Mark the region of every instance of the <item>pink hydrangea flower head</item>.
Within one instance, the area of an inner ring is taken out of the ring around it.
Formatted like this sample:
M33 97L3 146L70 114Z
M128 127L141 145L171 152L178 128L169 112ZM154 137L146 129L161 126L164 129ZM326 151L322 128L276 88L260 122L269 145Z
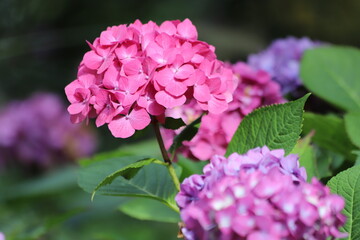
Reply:
M239 62L233 65L228 65L233 71L232 79L238 84L234 90L233 99L228 105L228 109L222 113L211 112L203 117L201 123L199 130L195 137L190 141L183 142L183 146L177 151L185 156L195 160L209 160L212 155L224 155L227 147L243 117L259 107L276 103L281 103L285 101L281 96L280 87L277 83L272 81L269 74L261 70L255 70L243 62ZM166 115L176 118L181 118L186 124L190 123L202 114L205 108L193 101L191 103L166 111ZM207 93L219 88L221 81L214 81L211 86L206 84L202 73L194 73L195 79L194 95L195 99L209 99ZM173 137L182 130L175 130L162 129L163 136L165 140L166 147L170 147ZM215 108L222 108L213 100L214 105L210 105Z
M342 238L347 235L337 230L345 223L345 217L341 212L344 207L344 200L339 196L330 193L329 189L314 178L310 184L305 181L306 175L299 167L291 169L284 167L280 160L293 162L294 156L283 157L283 150L276 150L270 151L267 147L253 149L244 155L234 154L227 158L219 156L212 157L210 164L204 167L204 174L191 176L182 182L180 193L176 196L176 200L181 210L181 217L185 225L182 231L187 240L200 239L250 239L299 240L303 239L324 240L330 237Z
M232 94L236 84L233 77L232 71L217 59L212 46L197 39L198 35L196 28L188 18L183 21L165 21L160 26L151 21L144 24L137 20L132 24L109 27L92 43L88 43L91 50L85 54L79 68L77 79L70 83L65 89L66 94L71 104L68 109L74 123L80 122L88 118L96 118L96 126L107 124L114 137L126 138L134 134L136 130L142 129L149 125L151 115L160 118L164 116L166 110L170 110L193 101L201 110L217 114L223 112L228 108L228 104L232 99Z

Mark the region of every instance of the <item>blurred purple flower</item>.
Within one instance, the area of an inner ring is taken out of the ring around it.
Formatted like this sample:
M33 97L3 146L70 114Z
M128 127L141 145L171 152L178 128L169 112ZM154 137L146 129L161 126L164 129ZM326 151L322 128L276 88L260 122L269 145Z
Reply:
M268 48L259 53L250 55L248 59L248 64L258 70L262 70L266 71L271 75L272 79L280 84L282 89L282 93L286 94L293 91L302 84L299 74L300 66L300 62L303 54L305 50L317 47L323 45L321 42L313 41L306 37L300 38L291 37L287 37L287 38L275 40Z
M23 101L15 101L0 109L0 164L9 163L15 160L25 165L34 165L40 167L46 167L58 162L66 160L73 160L79 157L87 156L93 153L96 147L96 139L93 133L83 126L75 125L71 123L65 107L59 97L50 93L38 93Z
M0 240L5 240L5 236L1 231L0 234Z
M209 164L204 167L204 174L191 176L182 182L180 193L176 196L176 200L181 210L181 217L185 225L182 231L187 240L205 240L209 239L230 240L250 239L255 240L263 239L270 240L299 240L303 239L314 240L324 240L330 237L343 237L347 236L337 229L345 223L345 216L340 213L344 207L344 200L339 196L330 193L329 189L314 178L310 184L306 182L306 173L304 168L300 168L297 156L293 155L284 156L284 149L270 151L267 147L253 149L242 155L235 153L226 158L221 156L214 156Z

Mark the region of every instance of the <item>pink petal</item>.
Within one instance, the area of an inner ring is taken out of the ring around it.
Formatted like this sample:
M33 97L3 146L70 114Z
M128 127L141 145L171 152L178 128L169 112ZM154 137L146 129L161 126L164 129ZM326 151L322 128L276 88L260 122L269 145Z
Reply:
M129 115L129 119L131 124L133 128L137 130L141 130L143 129L150 124L151 120L149 115L146 111L145 109L134 109Z
M208 86L204 84L205 85L195 85L194 88L194 98L199 101L204 102L209 101L211 96L210 93L210 91Z
M186 97L183 95L179 97L175 97L171 95L164 91L158 91L160 92L156 93L155 98L158 103L166 108L172 108L178 106L180 106L184 104L186 100Z
M179 79L186 79L190 77L190 75L194 73L194 68L193 66L189 64L184 64L186 65L181 66L177 71L175 74L175 77Z
M140 61L138 60L133 60L128 62L123 65L124 71L126 75L136 75L142 72L142 66Z
M140 86L138 82L136 81L132 81L129 79L125 77L121 77L119 81L119 88L125 92L128 93L132 94L136 92Z
M151 101L148 105L146 109L151 115L157 116L163 114L165 110L163 106L159 105L156 101Z
M210 113L219 114L225 111L228 107L228 103L224 100L220 100L216 98L213 96L211 96L211 98L208 103L208 110Z
M208 160L212 157L213 153L213 150L211 146L208 142L202 141L198 141L195 146L190 147L190 150L193 155L197 158L201 160Z
M82 112L85 106L85 104L81 102L77 103L74 103L69 106L67 110L68 110L69 113L73 115L78 114Z
M71 103L76 102L77 102L77 100L74 95L76 90L76 89L81 88L83 88L82 84L78 81L80 80L74 80L74 81L68 84L65 88L65 92L68 99Z
M85 54L83 58L83 62L85 65L87 67L95 70L99 68L102 64L104 60L104 58L100 56L94 51L90 51L86 53Z
M105 58L103 62L99 68L98 67L97 73L100 74L104 72L113 62L113 60L115 56L113 54Z
M154 78L157 83L164 87L168 85L170 83L168 82L174 81L174 74L172 70L168 68L164 68L158 72L156 72Z
M112 120L108 125L108 127L114 137L121 138L126 138L132 136L135 132L135 130L130 123L129 119L125 116L120 116L122 117Z
M119 69L113 65L111 65L107 70L104 75L103 82L104 87L108 89L111 89L118 90L119 86L119 74L120 69Z
M182 37L194 40L198 39L197 38L197 32L196 28L189 19L185 19L185 20L177 25L177 28L178 32Z
M174 22L168 21L163 22L160 26L159 30L160 32L164 32L170 35L174 35L176 32L176 26L172 23Z
M182 95L186 92L187 88L186 84L182 82L174 80L169 82L165 89L169 94L170 92L173 96L177 97Z

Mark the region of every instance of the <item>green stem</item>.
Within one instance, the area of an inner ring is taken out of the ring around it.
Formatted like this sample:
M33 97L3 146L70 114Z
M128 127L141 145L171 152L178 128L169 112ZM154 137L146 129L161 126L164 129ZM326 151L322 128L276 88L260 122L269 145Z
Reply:
M153 118L152 121L156 137L159 145L164 162L170 165L172 163L169 157L166 149L165 148L164 144L160 131L159 124L156 118Z
M180 191L180 184L179 180L177 176L174 168L173 165L169 164L168 166L167 164L167 168L172 179L175 186L178 191Z
M156 118L153 118L152 121L154 128L155 133L161 152L163 158L169 173L174 184L177 190L180 191L180 183L175 171L174 166L173 168L172 162L169 157L168 153L164 145L164 144L160 131L159 124Z

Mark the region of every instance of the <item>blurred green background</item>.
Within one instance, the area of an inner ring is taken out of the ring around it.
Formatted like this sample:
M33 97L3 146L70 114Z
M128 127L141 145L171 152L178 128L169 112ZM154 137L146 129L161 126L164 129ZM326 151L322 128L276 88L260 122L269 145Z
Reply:
M221 60L233 62L246 59L247 55L263 49L274 39L291 35L300 37L307 36L314 39L337 44L360 46L360 0L345 0L340 2L336 0L286 0L186 0L178 1L160 0L146 1L142 0L134 1L108 0L100 1L78 0L0 0L0 106L13 99L23 99L37 91L49 91L57 93L66 101L63 88L76 77L77 67L88 47L84 40L92 41L108 26L130 23L137 19L145 22L152 20L158 23L167 20L190 18L197 27L200 39L208 42L216 47L216 52ZM10 184L14 182L10 173L0 177L0 231L13 232L9 239L176 239L177 224L165 224L134 220L115 210L124 199L105 197L98 197L94 203L90 203L90 196L76 186L76 169L71 167L55 171L26 183ZM104 126L98 132L100 143L99 151L109 150L127 142L112 138ZM134 136L131 142L150 134L145 133ZM73 210L74 216L70 218L66 215L72 213ZM24 189L33 189L28 194ZM20 191L22 194L9 194Z

